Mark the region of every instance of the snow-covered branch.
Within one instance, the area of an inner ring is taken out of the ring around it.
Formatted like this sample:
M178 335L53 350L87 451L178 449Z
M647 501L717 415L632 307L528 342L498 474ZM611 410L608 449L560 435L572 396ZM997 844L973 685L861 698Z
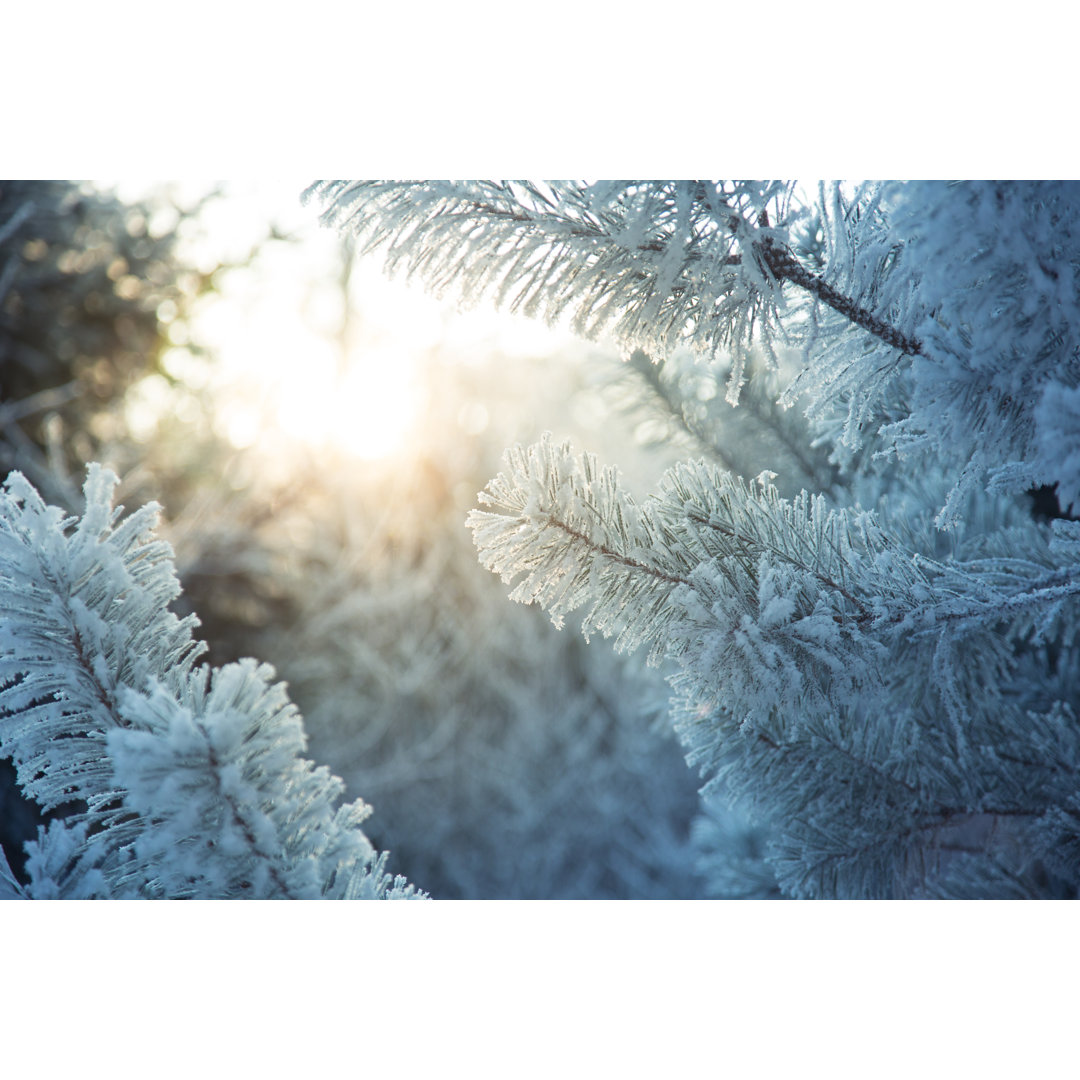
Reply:
M300 757L306 743L301 719L269 667L245 661L218 669L194 666L204 646L193 637L195 618L178 619L167 607L179 592L168 546L153 535L157 508L150 505L125 518L110 504L116 476L92 465L85 487L86 511L76 520L45 504L21 475L10 475L0 495L0 750L15 761L22 789L46 809L77 806L28 845L29 896L304 897L357 895L408 896L415 891L400 880L391 881L359 825L369 810L360 802L335 808L344 788L339 780Z

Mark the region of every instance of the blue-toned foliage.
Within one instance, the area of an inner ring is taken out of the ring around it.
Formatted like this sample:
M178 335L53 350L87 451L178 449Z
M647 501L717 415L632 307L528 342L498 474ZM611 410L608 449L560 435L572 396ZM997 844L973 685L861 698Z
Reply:
M706 371L725 371L732 403L749 377L804 415L788 426L781 411L754 410L776 432L780 457L805 435L832 454L828 475L809 455L784 475L827 479L820 493L787 498L725 449L723 427L707 430L678 396L683 376L647 379L714 461L739 462L742 479L703 459L676 465L644 501L626 493L615 470L552 440L512 449L469 520L483 563L514 585L513 598L541 604L558 623L570 610L584 612L584 629L674 664L672 719L691 761L704 774L710 810L696 834L716 894L812 897L1075 896L1080 879L1080 747L1077 626L1080 550L1074 522L1041 523L1027 512L1025 491L1055 486L1062 508L1080 502L1080 184L1047 182L832 184L809 196L796 186L771 182L427 183L325 183L312 187L328 216L432 285L555 319L565 316L585 335L607 334L663 367L689 348Z

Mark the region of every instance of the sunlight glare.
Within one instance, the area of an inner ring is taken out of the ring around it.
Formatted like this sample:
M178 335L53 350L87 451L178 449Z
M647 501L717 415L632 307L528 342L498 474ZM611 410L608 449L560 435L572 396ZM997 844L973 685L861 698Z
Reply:
M572 339L567 330L554 331L538 320L498 313L485 303L463 311L451 300L437 300L415 283L386 277L378 257L357 258L346 280L342 278L342 239L317 223L317 209L300 205L301 183L286 181L266 184L226 184L195 220L183 222L183 257L211 273L221 262L234 264L215 278L215 290L197 306L190 324L171 323L163 370L214 403L214 426L236 449L255 450L265 459L287 462L298 448L324 450L370 460L405 452L410 434L422 420L426 366L437 355L440 363L479 364L491 356L552 355ZM178 402L151 379L131 401L132 424L148 440L160 416L178 413ZM479 436L492 420L482 405L463 410L458 424L467 435ZM180 204L192 204L210 185L168 185ZM98 182L132 199L156 187L150 184ZM262 243L270 224L290 241ZM192 341L207 349L207 358L187 348Z
M352 357L345 373L326 369L320 376L312 372L310 378L287 385L283 383L277 396L276 421L281 430L290 436L311 446L330 445L362 459L373 459L388 456L401 449L416 412L415 367L406 353L387 354L369 351Z

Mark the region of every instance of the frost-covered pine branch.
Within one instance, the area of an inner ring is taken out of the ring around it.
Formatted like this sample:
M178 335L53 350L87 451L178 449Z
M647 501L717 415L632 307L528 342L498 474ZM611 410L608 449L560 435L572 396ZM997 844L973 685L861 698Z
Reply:
M47 810L75 807L27 845L29 883L24 889L2 865L0 878L11 891L34 898L81 897L258 898L409 897L414 888L385 874L384 863L359 827L370 811L360 802L338 806L344 785L301 755L306 743L301 719L270 667L248 660L216 669L195 665L204 648L193 636L195 618L178 619L167 607L180 591L167 545L153 536L157 508L151 504L125 518L111 505L115 476L95 465L88 470L83 517L66 518L17 473L9 476L0 494L0 750L13 759L23 791Z
M449 291L472 303L487 295L498 305L555 322L567 315L574 330L589 339L608 333L625 346L662 358L682 344L711 358L727 347L733 356L728 395L735 401L743 381L745 348L753 340L772 357L777 343L786 340L781 315L785 282L894 350L917 354L920 344L802 262L791 252L792 230L802 213L792 202L792 185L773 181L470 182L323 181L304 192L327 206L323 220L358 235L362 252L384 249L388 272L403 268L441 295Z
M764 479L750 485L705 462L680 464L665 474L658 492L641 503L621 490L616 471L545 437L538 445L508 451L504 472L480 496L490 511L473 511L468 518L483 563L515 585L511 598L541 604L557 622L570 611L585 608L584 632L600 631L628 651L647 644L650 660L673 659L699 674L698 691L722 688L735 714L763 721L777 706L806 710L814 700L827 709L857 698L886 649L908 641L937 657L946 647L995 652L988 629L1023 618L1045 638L1048 624L1080 590L1075 564L1053 565L1058 547L1043 545L1043 563L1019 559L985 559L947 565L891 542L871 513L828 509L823 498L806 494L785 501Z
M1064 702L1038 714L1019 696L1010 642L1052 639L1067 604L1074 619L1080 576L1066 527L1033 558L989 558L946 564L896 546L870 514L827 509L821 497L783 500L766 484L749 485L705 463L686 463L668 472L655 495L640 503L621 491L615 471L548 441L507 452L506 470L480 496L487 509L469 516L482 562L514 585L513 599L539 602L556 620L581 607L585 632L600 631L625 649L648 646L650 659L677 661L675 724L691 758L709 781L706 790L736 798L775 829L773 864L780 885L792 895L968 894L993 881L1024 894L1023 871L1036 855L1052 861L1080 761L1080 734ZM995 773L1009 744L1028 756L1008 789ZM1057 784L1029 782L1056 769Z

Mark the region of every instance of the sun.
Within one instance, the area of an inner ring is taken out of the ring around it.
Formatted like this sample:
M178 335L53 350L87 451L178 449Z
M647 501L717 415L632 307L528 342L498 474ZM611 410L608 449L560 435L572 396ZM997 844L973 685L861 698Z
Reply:
M278 384L274 411L276 426L285 434L312 447L328 447L360 459L371 460L389 456L402 450L418 412L418 378L414 356L403 350L390 351L373 349L352 354L346 364L318 371L308 365L303 379L284 378Z
M299 445L307 451L329 450L362 459L377 459L401 451L417 418L421 399L418 360L430 343L426 334L418 336L416 318L398 318L383 295L372 290L358 300L342 293L335 271L333 237L317 233L255 273L227 275L217 296L195 316L190 335L207 346L214 357L212 388L219 431L234 447L287 455ZM412 333L401 333L401 326L412 327Z
M421 389L416 354L408 348L359 348L344 356L324 339L308 332L282 333L278 337L238 334L233 342L222 338L216 346L217 360L214 394L218 431L236 448L287 455L298 447L371 461L402 452L421 409Z

